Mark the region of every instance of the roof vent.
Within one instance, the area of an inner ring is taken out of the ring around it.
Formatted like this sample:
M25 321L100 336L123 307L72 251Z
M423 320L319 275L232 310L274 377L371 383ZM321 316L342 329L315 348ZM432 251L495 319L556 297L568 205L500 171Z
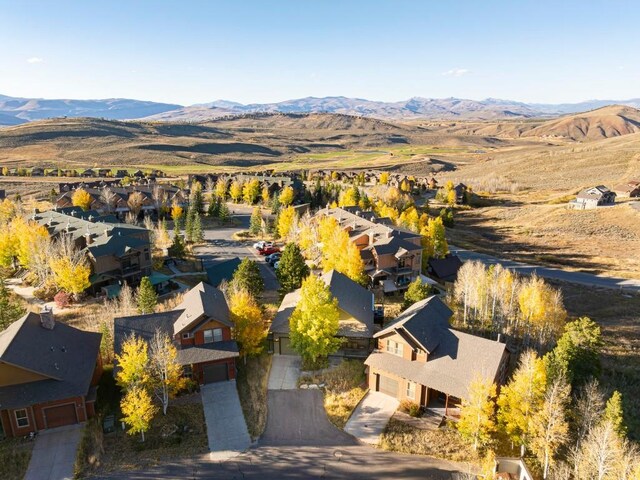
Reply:
M54 368L57 370L59 370L59 365L56 361L56 363L54 363Z
M40 321L42 327L48 330L53 330L55 326L55 319L51 308L45 306L40 313Z
M62 346L61 349L62 352L65 353L66 353L67 349L66 350L66 346Z

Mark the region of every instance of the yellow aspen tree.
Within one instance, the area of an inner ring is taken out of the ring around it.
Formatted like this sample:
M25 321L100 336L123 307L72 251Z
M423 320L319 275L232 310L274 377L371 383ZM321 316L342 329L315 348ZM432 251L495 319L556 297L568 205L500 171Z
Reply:
M61 289L70 294L78 295L91 286L89 279L91 271L90 267L85 263L75 263L66 256L51 258L50 264L54 277L55 284Z
M153 404L152 399L146 389L142 387L136 386L130 389L121 400L121 409L123 416L122 421L129 426L128 434L133 435L137 433L141 433L142 441L146 441L144 435L149 428L152 420L159 408Z
M292 233L296 225L296 213L293 207L290 206L281 210L278 216L278 220L277 229L279 237L285 239Z
M285 186L282 190L279 196L279 200L280 204L284 207L286 207L292 204L295 197L295 193L293 188L290 186Z
M339 327L339 313L337 301L331 294L328 287L321 278L310 275L303 280L300 293L300 298L290 318L290 331L291 345L305 360L314 362L318 359L333 353L339 348L340 340L336 338Z
M543 405L546 386L546 374L544 362L533 350L528 350L522 354L518 367L509 383L503 387L497 402L499 407L498 414L498 419L507 434L512 440L521 446L521 455L523 456L526 448L530 445L533 428L532 418L539 413Z
M117 363L116 383L123 388L128 390L134 387L139 387L143 388L148 385L150 379L149 374L149 358L147 342L134 334L125 339L121 349L121 353L114 355Z
M215 196L222 200L225 200L227 195L227 181L222 178L219 178L216 183L215 188Z
M235 289L231 294L229 301L229 305L232 319L234 323L234 337L239 344L240 348L240 353L243 357L246 364L247 356L257 355L262 352L264 340L267 334L267 327L262 315L260 307L254 297L245 289Z
M261 197L263 205L267 205L269 202L271 197L269 189L266 185L262 189L261 193Z
M238 203L242 197L243 189L243 184L238 181L233 181L229 189L229 192L230 196L235 203Z
M252 179L244 184L242 188L242 194L244 202L250 205L252 205L256 203L260 197L261 190L260 189L260 182L256 179Z
M72 202L73 206L76 206L81 208L85 211L89 210L93 201L92 197L86 190L82 188L77 188L72 195Z
M379 183L385 185L387 185L389 181L389 173L387 172L382 172L380 175L379 179Z
M496 430L496 426L494 421L496 385L489 380L477 375L469 385L467 399L463 399L460 414L460 418L457 424L457 428L463 438L473 445L474 450L486 445L490 442L492 433Z
M183 215L183 208L179 205L177 203L173 203L172 205L171 212L171 217L174 222L179 221L180 219Z

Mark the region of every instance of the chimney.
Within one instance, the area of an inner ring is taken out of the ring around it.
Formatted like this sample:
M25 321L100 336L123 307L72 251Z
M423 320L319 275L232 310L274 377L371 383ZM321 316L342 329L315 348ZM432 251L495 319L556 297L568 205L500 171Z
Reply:
M84 236L86 243L86 245L89 245L93 243L93 237L87 226L87 228Z
M40 321L42 327L48 330L53 330L55 326L55 319L51 308L45 306L40 313Z
M498 333L496 341L499 343L500 343L502 339L502 335L499 333Z

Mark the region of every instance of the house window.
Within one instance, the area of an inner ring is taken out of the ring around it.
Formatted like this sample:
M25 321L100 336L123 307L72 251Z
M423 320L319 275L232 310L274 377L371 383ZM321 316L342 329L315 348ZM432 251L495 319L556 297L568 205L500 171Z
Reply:
M182 335L183 340L184 339L188 339L193 337L192 333L188 332L184 333Z
M187 378L193 378L193 374L192 367L191 365L187 365L183 366L183 376Z
M28 427L29 425L29 420L28 416L27 411L26 409L21 409L19 410L15 410L14 412L16 420L18 427Z
M386 347L386 351L395 355L402 356L403 354L403 346L401 343L391 340L387 340Z
M406 395L408 398L415 399L415 388L416 384L412 382L407 382L407 386Z
M219 342L223 340L222 329L220 328L217 328L213 329L203 330L204 338L204 343L208 343Z

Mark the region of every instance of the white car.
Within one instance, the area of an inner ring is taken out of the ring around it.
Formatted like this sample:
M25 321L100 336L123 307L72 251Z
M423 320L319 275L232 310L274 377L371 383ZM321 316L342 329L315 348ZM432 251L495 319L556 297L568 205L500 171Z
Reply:
M273 246L273 243L271 242L264 241L260 241L253 244L253 248L257 250L260 250L264 248L271 247Z
M279 260L274 263L274 268L277 269L279 268L280 261Z

